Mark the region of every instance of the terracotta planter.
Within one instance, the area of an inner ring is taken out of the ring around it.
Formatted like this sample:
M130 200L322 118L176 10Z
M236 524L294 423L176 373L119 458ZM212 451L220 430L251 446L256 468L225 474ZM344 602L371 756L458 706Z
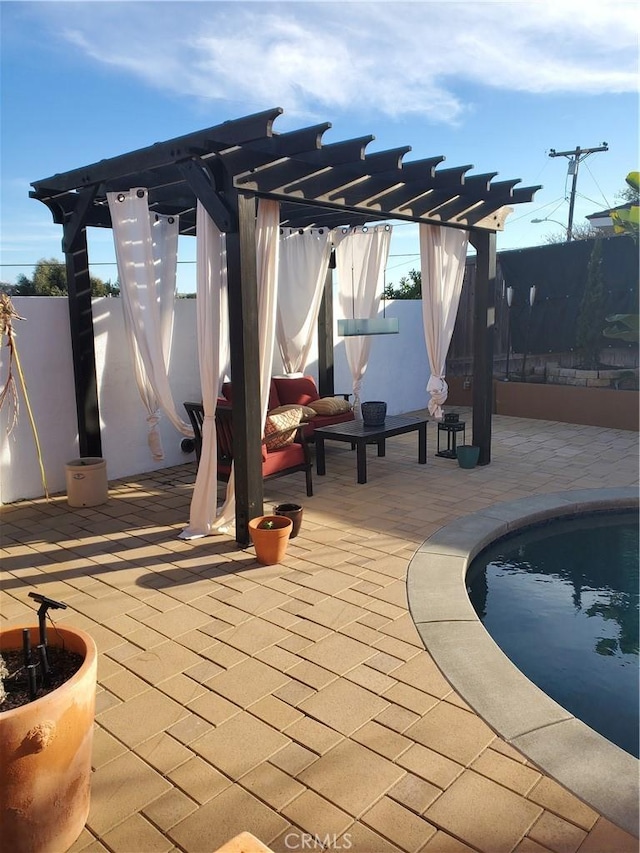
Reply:
M274 565L281 562L285 556L289 539L293 526L292 520L284 516L274 515L272 516L260 516L249 521L249 532L256 551L256 556L259 562L266 565ZM274 525L269 528L261 527L266 521Z
M62 646L84 657L82 667L63 685L29 704L0 713L0 831L2 849L14 853L64 853L76 840L84 827L89 811L92 744L97 670L97 652L94 640L83 631L58 625L47 633L49 646ZM21 648L23 626L0 631L0 650ZM30 627L33 648L39 641L38 627Z

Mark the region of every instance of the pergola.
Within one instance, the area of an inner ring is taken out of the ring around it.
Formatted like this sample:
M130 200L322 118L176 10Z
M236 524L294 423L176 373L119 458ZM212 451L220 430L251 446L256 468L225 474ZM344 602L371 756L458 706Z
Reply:
M180 235L195 235L198 199L226 238L231 371L234 388L234 419L236 507L236 540L248 543L248 520L262 512L263 488L259 455L250 451L261 442L255 230L257 199L266 198L280 201L281 225L291 228L324 227L330 229L391 220L410 221L467 230L477 254L474 304L473 443L480 446L480 464L490 463L496 238L514 204L530 202L539 186L515 188L520 180L493 181L498 173L468 175L472 165L438 169L444 155L404 162L410 146L366 154L372 135L323 145L322 136L332 125L325 123L283 133L273 132L273 124L283 109L274 108L34 182L30 196L44 203L63 230L62 246L66 261L80 456L102 456L86 228L93 227L112 228L106 192L125 192L136 186L148 189L150 211L179 217ZM325 395L333 393L333 328L331 275L329 271L318 323L319 389Z

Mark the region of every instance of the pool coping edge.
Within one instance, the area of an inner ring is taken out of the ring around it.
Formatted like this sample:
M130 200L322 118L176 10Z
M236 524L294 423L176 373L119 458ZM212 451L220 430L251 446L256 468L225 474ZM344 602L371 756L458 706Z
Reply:
M638 837L639 761L566 711L519 671L493 640L476 615L466 592L466 572L475 556L497 538L537 523L578 513L637 508L640 502L637 488L583 489L540 495L491 506L458 519L434 532L417 550L407 569L408 608L424 645L447 680L468 705L501 737L539 768L619 827Z

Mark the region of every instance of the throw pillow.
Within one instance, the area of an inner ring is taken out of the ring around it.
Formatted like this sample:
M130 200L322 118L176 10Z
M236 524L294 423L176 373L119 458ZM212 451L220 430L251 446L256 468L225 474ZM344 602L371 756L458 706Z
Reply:
M337 397L326 397L309 403L309 407L315 410L318 415L335 415L345 413L352 410L352 404L347 400Z
M316 411L308 406L293 404L288 404L286 405L279 406L267 412L269 415L276 414L295 409L299 410L300 416L300 420L303 422L310 420L316 416Z
M274 414L272 413L268 414L265 424L264 435L266 448L270 451L276 450L287 446L293 443L297 429L300 423L300 411L299 407L295 407L287 411ZM269 436L275 436L270 439Z

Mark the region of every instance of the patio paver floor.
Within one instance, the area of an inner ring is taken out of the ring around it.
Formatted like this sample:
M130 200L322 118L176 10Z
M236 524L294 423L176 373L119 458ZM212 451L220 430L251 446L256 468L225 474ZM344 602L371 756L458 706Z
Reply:
M111 482L109 503L93 508L69 509L64 495L1 507L3 564L1 606L3 624L19 624L34 619L32 589L66 602L68 609L54 619L86 629L97 641L100 661L90 820L71 853L173 853L211 853L241 831L249 831L277 853L300 849L305 838L318 835L329 848L368 853L636 853L639 843L539 770L489 728L451 687L425 649L407 611L405 580L408 563L426 538L453 519L500 502L570 489L636 485L639 477L636 433L495 416L492 465L467 471L435 455L435 426L429 424L428 465L415 463L415 436L398 437L380 460L370 452L367 485L355 485L355 464L348 446L327 446L327 476L314 478L315 497L306 499L302 475L266 483L265 506L294 500L305 504L302 528L281 566L264 567L224 535L186 542L176 537L186 523L195 472L193 463Z

